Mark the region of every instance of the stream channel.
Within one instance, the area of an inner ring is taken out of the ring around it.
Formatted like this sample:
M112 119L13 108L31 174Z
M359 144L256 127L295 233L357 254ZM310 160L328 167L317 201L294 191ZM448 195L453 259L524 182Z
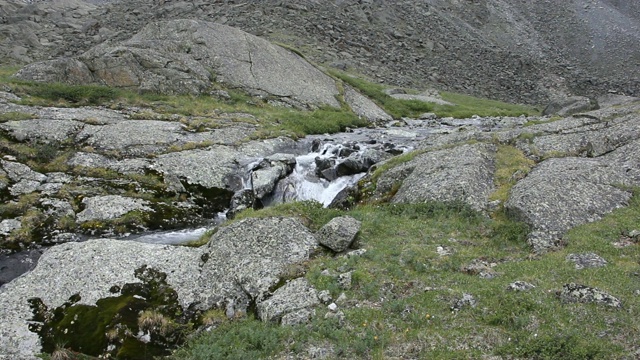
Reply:
M364 176L371 165L388 158L414 149L422 141L430 136L468 130L492 131L502 128L505 124L504 119L489 118L456 119L449 118L436 120L404 120L403 126L395 126L355 129L349 132L326 135L312 135L298 141L295 147L281 151L295 158L295 164L291 172L276 183L273 191L259 199L261 206L270 206L284 202L304 200L315 200L326 206L344 189L355 184ZM208 225L196 228L151 232L120 237L119 240L170 245L178 245L199 239L208 230L223 223L227 218L226 211L218 214ZM45 248L0 255L0 286L32 269ZM252 187L252 174L264 158L248 158L241 163L244 167L243 184L249 192ZM524 122L523 118L512 118L506 123L519 122ZM82 240L90 239L83 235Z

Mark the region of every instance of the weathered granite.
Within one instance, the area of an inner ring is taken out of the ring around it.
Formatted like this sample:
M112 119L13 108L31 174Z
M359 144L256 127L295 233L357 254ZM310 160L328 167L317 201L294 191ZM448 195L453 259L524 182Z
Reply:
M495 169L494 168L495 146L487 144L478 144L474 145L463 145L448 149L430 152L418 156L407 164L404 169L408 170L413 166L413 171L405 178L392 201L399 203L415 203L429 201L453 202L458 201L464 202L473 208L481 211L485 209L490 194L494 189L493 178Z
M301 319L294 320L291 315L320 303L317 291L309 284L307 280L303 278L292 280L282 287L276 290L271 297L257 304L257 313L262 321L278 322L281 320L286 324L291 324ZM284 319L288 314L291 318Z
M98 220L102 221L115 219L128 213L135 210L142 211L154 211L148 206L149 202L144 200L114 195L107 195L103 196L84 198L81 203L86 208L77 214L77 222L84 222L92 220Z
M350 216L342 216L334 218L322 227L316 234L316 236L321 244L336 252L341 252L346 250L354 241L361 227L361 222Z

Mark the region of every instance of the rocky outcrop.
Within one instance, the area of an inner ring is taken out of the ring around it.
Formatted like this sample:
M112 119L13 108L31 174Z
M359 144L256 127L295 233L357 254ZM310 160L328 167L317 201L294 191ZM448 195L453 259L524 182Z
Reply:
M79 222L84 222L94 220L112 220L120 217L132 211L153 211L149 206L149 202L141 199L136 199L113 195L107 195L98 197L86 198L81 201L85 209L78 213L76 219Z
M194 20L171 20L151 23L130 39L118 45L104 44L91 49L78 58L57 60L29 65L17 74L17 78L39 81L56 81L77 84L95 83L118 87L169 94L205 94L218 84L234 88L240 88L255 95L275 98L299 106L340 106L335 97L338 93L334 80L312 66L299 56L285 49L237 29L219 24Z
M291 281L275 291L271 297L258 303L257 308L257 313L261 320L267 322L278 322L282 320L283 325L296 325L304 322L305 317L308 319L311 312L307 309L320 303L317 291L304 279L300 278Z
M622 302L617 298L597 288L595 288L584 285L574 283L564 284L562 290L557 293L557 294L560 299L566 302L594 303L616 308L622 308Z
M549 103L542 113L544 115L548 115L569 116L581 112L585 112L599 108L596 102L592 102L589 98L585 97L575 96L566 98L556 99Z
M494 190L493 179L495 146L478 143L477 145L463 145L449 149L430 152L420 155L392 173L395 183L401 182L399 189L392 199L393 202L414 203L429 201L456 202L463 202L475 209L481 211L485 209L490 193ZM379 181L384 181L384 174Z
M307 260L318 244L312 233L297 220L290 218L249 218L234 223L221 229L213 235L207 246L203 250L204 262L201 273L201 280L211 289L199 296L203 297L198 307L207 308L216 305L221 307L224 303L232 313L245 313L249 305L254 302L259 303L269 296L270 289L278 283L287 266Z
M229 317L246 313L250 304L257 303L259 316L265 321L281 321L285 324L296 324L311 313L307 309L319 303L316 291L303 279L293 280L271 293L288 266L307 260L317 244L313 235L296 220L287 218L267 218L263 219L246 219L222 228L212 237L208 245L202 248L178 247L101 239L55 246L44 253L34 270L0 288L0 325L3 335L0 339L0 354L18 359L33 359L40 351L40 341L37 334L30 331L28 326L33 315L26 299L38 298L50 309L59 307L75 294L79 295L77 304L94 305L100 299L113 296L114 289L120 289L126 284L139 282L137 269L146 268L165 274L167 284L177 295L177 301L184 309L191 308L208 309L214 306L226 309Z
M559 245L564 232L577 225L598 220L606 214L617 208L626 206L632 194L618 187L620 185L633 185L634 181L619 164L602 159L568 158L558 158L544 161L531 171L527 177L517 183L512 189L505 207L510 213L532 226L532 232L529 237L529 242L537 252Z

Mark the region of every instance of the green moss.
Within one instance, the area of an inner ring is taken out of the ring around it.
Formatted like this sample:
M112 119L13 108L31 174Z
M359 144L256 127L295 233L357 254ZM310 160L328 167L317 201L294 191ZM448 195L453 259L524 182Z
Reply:
M183 316L184 312L177 301L177 293L166 284L166 274L145 267L135 270L136 277L143 283L124 284L119 295L98 300L95 306L77 304L81 297L74 295L63 305L54 309L48 309L39 298L29 299L34 315L34 320L43 324L33 323L29 329L41 335L43 352L52 353L64 343L64 348L92 356L114 356L119 359L152 359L156 357L170 355L171 349L185 341L184 332L191 329L190 318ZM147 344L137 338L140 329L150 334L150 340ZM119 287L113 287L114 294L120 292ZM148 321L152 313L153 321Z

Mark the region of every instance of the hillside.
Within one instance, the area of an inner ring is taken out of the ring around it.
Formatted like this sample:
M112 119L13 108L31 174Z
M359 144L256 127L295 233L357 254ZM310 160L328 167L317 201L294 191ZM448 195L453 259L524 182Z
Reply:
M75 359L270 359L277 360L336 359L637 359L640 355L640 270L640 100L638 92L638 4L620 1L406 1L348 0L342 1L0 0L0 360Z
M503 0L479 1L437 0L425 1L279 1L271 0L255 2L227 1L160 1L154 0L116 1L97 1L67 0L60 2L39 1L27 6L21 1L3 0L2 13L4 62L29 62L54 57L76 55L101 41L127 39L150 21L162 19L195 18L223 23L299 49L314 62L362 73L389 84L422 88L431 86L445 90L454 90L480 96L533 104L545 104L549 98L562 94L597 96L609 91L638 96L640 65L640 4L633 1L596 0L546 1Z

